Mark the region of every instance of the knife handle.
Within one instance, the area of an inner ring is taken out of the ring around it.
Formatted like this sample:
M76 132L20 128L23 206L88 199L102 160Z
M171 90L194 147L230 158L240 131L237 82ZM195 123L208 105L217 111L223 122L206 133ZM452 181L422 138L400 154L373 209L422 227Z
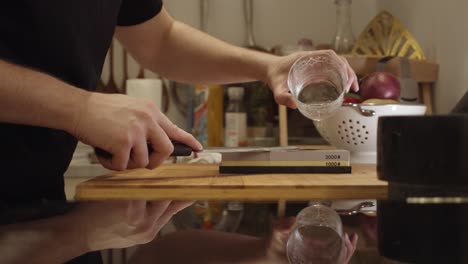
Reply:
M172 141L174 148L174 149L170 156L189 156L194 152L193 149L185 144L179 142L173 141Z
M182 143L174 141L172 141L174 148L174 149L170 156L189 156L192 154L193 150L192 148ZM94 148L96 155L102 157L100 158L108 159L112 159L112 154L100 148ZM154 150L152 146L148 141L147 146L148 150L148 154L151 155L154 151Z

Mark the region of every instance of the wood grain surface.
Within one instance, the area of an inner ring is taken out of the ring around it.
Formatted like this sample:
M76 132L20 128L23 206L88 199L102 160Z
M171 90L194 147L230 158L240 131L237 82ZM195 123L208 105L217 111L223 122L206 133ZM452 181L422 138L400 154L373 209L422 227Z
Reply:
M301 201L316 199L376 199L385 198L387 193L387 183L377 180L376 166L363 164L353 165L353 174L253 174L245 175L219 174L217 165L173 165L164 165L154 170L139 169L112 173L94 178L79 184L76 189L76 200L120 200L137 199L160 200L166 199L183 200L229 200L262 201L292 200Z

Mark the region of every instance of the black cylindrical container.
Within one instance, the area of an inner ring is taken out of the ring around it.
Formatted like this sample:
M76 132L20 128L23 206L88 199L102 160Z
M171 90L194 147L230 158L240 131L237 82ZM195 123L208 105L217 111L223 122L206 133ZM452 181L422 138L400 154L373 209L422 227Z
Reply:
M389 186L388 193L388 200L378 202L378 232L379 250L382 256L395 260L412 263L468 263L468 115L459 115L382 117L379 119L377 169L379 179L387 181Z
M379 179L392 183L422 185L455 185L449 188L463 185L468 186L468 115L458 114L460 115L418 116L388 116L379 118L377 148L377 170Z
M468 204L410 204L400 201L378 201L377 222L378 220L377 233L380 256L381 255L389 259L401 261L406 263L437 264L464 264L468 263Z

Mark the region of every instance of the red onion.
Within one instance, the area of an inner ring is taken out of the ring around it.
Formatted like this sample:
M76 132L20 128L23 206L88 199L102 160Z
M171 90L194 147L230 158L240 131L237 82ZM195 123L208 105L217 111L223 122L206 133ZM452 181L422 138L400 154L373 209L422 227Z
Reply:
M375 72L364 78L360 86L360 93L362 100L373 99L371 98L380 99L388 99L399 100L400 94L400 82L396 76L388 72Z

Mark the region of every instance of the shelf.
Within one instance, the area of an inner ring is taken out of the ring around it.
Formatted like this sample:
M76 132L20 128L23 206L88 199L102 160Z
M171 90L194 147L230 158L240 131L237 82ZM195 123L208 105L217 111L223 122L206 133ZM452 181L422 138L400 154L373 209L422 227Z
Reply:
M439 65L433 62L423 60L409 59L410 69L410 77L415 80L419 83L433 83L437 81L438 74L439 70ZM368 56L359 56L345 55L345 57L352 68L358 76L364 76L371 73L376 71L378 61L382 57ZM401 76L401 64L402 58L397 57L388 61L385 65L385 71L389 72L399 77Z

